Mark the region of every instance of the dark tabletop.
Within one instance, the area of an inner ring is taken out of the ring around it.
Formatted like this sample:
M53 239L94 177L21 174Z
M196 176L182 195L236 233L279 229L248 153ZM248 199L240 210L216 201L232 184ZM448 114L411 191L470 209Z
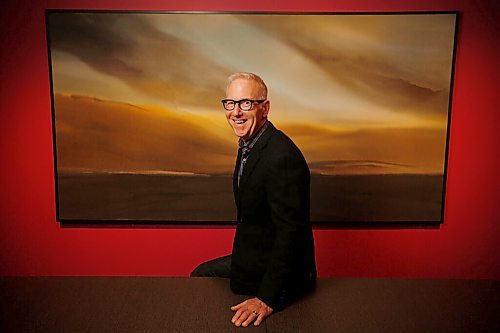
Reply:
M243 301L247 297L232 294L227 279L213 278L146 277L0 277L0 331L5 332L233 332L453 332L500 332L499 315L499 297L500 281L486 280L400 279L336 278L319 280L315 291L292 304L281 312L275 313L257 327L237 328L230 321L232 315L231 306Z

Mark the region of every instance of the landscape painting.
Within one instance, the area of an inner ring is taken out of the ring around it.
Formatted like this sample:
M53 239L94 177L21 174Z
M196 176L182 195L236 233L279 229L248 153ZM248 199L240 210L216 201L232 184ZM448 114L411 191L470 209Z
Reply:
M223 13L55 11L46 14L51 75L57 205L57 217L60 222L119 223L234 223L236 216L232 187L232 176L238 148L237 139L227 122L220 100L224 98L228 75L240 71L255 72L268 84L271 108L269 117L272 123L291 137L303 152L311 171L311 221L318 224L343 223L442 223L455 38L456 13L348 14L318 13Z

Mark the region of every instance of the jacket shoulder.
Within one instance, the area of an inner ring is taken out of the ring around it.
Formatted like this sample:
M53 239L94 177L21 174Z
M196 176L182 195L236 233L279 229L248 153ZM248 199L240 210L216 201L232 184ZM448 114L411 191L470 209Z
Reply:
M306 161L302 153L298 147L293 141L290 137L280 130L276 129L269 139L266 149L267 147L274 157L279 157L284 155L288 155L295 156L300 159Z

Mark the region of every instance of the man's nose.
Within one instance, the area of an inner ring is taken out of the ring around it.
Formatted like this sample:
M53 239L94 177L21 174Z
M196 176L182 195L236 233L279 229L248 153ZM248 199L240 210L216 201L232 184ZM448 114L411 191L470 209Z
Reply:
M235 115L239 115L243 113L243 112L240 107L239 104L236 104L233 110L233 112Z

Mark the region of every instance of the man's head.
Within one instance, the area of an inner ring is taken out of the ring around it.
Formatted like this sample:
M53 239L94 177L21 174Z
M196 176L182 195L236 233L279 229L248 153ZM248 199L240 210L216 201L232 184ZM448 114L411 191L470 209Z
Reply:
M243 72L239 72L231 75L228 79L228 85L226 91L226 98L223 102L226 112L226 117L230 126L232 127L236 135L246 141L252 137L261 127L266 122L270 107L270 103L267 99L267 87L261 78L255 74Z

